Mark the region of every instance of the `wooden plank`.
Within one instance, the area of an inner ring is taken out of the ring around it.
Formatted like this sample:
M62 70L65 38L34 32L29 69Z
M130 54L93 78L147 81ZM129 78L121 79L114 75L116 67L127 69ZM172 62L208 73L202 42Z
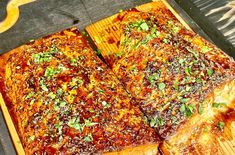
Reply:
M114 14L116 15L111 16L86 27L85 29L88 33L95 44L101 51L102 56L107 60L109 60L109 56L112 55L118 51L118 44L120 40L121 33L120 28L120 22L117 18L119 14ZM152 9L157 8L165 8L169 9L184 26L188 29L192 30L189 26L173 8L164 0L156 0L153 2L147 3L136 7L136 9L140 11L147 12ZM119 13L122 14L124 13Z
M119 14L114 14L116 15L111 16L86 27L85 29L97 47L97 48L101 50L101 55L106 59L104 60L109 60L109 56L112 55L118 51L118 44L120 40L121 33L120 26L120 21L116 20ZM169 9L185 28L192 30L188 24L186 22L170 5L166 0L153 0L154 2L147 3L136 7L136 9L140 11L147 12L152 9L155 8L165 8ZM232 128L232 136L230 141L224 141L219 140L222 152L218 152L218 154L235 154L235 123L233 123ZM225 134L228 135L226 132L225 130ZM112 67L112 64L108 64L111 65Z
M7 125L9 131L13 142L18 155L24 155L25 153L21 142L15 127L11 118L10 114L4 101L1 92L0 95L0 106L2 110L3 115Z
M108 56L110 52L114 52L118 50L117 42L118 44L120 36L121 35L120 30L120 23L121 22L113 20L119 15L117 14L102 20L87 27L86 26L86 30L91 37L93 41L94 41L98 48L100 48L104 57ZM4 115L4 117L7 123L7 125L13 141L18 154L22 155L25 154L21 143L20 142L19 137L17 133L6 106L5 103L2 98L1 93L0 95L0 105ZM187 24L169 4L164 0L160 1L161 0L154 0L157 2L153 2L149 3L136 7L138 10L142 11L146 11L146 12L153 8L160 7L167 7L178 19L186 28L190 29L190 28ZM234 153L235 147L235 140L233 135L233 140L229 142L225 141L220 141L223 151L227 154L229 154ZM233 126L233 134L234 136L235 134L235 129Z
M85 29L88 33L95 44L101 51L102 56L106 59L104 60L109 60L109 56L112 55L118 51L118 46L120 39L121 34L120 27L120 20L116 20L119 18L117 18L119 14L114 15L99 21L93 24L86 27ZM158 0L157 1L144 4L136 7L136 9L140 11L147 12L152 9L155 8L166 8L166 5L162 1ZM184 26L190 29L190 27L185 23L187 22L182 22ZM177 19L178 18L182 21L184 20L178 15ZM119 13L123 15L124 12ZM170 6L168 3L168 7L170 8ZM172 7L171 10L173 10ZM172 12L175 13L177 12Z

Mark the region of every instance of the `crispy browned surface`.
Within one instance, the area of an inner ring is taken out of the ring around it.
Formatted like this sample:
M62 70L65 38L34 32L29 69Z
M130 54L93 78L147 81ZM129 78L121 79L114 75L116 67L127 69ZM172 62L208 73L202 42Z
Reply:
M227 82L213 90L213 93L209 94L205 100L208 104L204 104L203 109L204 112L200 115L195 115L188 121L184 124L180 126L175 134L165 140L161 146L161 148L165 154L226 154L234 154L234 138L235 132L234 128L235 114L235 80ZM216 107L213 105L216 103L226 103L226 106L222 106ZM221 128L220 123L225 122L225 126ZM224 141L226 145L222 145Z
M201 149L208 150L209 153L215 153L218 149L218 132L222 132L229 127L229 121L234 120L234 106L235 94L234 89L235 67L235 61L213 45L194 33L184 28L171 13L168 9L158 9L147 13L139 12L129 12L122 18L122 33L119 50L113 57L113 64L109 62L114 72L123 83L132 96L137 100L137 104L149 120L150 126L155 128L161 137L165 140L163 149L165 153L182 154L180 153L204 154ZM208 143L206 147L203 141L203 135L204 127L208 127ZM229 99L221 99L222 92L229 94ZM218 86L226 83L231 86L224 88ZM219 87L219 93L213 96L214 90ZM221 111L220 107L227 107ZM226 119L221 116L225 115ZM229 93L229 90L233 90ZM210 134L212 132L216 134Z
M144 145L151 145L150 149L157 151L158 141L157 137L153 130L146 124L140 111L131 103L133 102L110 70L106 66L92 51L79 33L77 29L69 29L24 45L0 57L1 71L0 69L1 90L15 124L26 154L32 154L55 153L78 154L83 153L87 154L117 151L127 148Z

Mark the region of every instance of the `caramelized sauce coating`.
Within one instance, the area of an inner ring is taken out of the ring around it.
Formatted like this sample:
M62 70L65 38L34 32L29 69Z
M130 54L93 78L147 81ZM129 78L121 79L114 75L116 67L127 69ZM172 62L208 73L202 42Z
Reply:
M111 71L92 51L77 29L69 29L24 45L6 54L1 56L1 68L0 72L1 90L15 124L26 154L88 154L118 151L126 148L150 144L158 144L158 138L154 131L146 123L142 114L139 109L133 106L134 101L129 96L115 77Z
M138 105L148 118L151 126L155 128L162 137L165 138L176 130L179 125L183 123L194 114L201 113L201 105L206 104L204 100L207 94L217 86L225 81L233 79L235 75L235 62L221 51L214 46L192 32L186 30L168 10L161 9L149 13L139 12L131 13L127 14L123 17L122 26L123 31L118 52L123 54L114 61L113 70L118 77L136 100Z

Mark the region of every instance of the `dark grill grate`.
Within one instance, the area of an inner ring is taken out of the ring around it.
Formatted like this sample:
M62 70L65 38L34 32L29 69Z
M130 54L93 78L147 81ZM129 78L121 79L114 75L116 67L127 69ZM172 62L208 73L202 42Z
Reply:
M226 37L228 41L232 43L233 46L235 46L235 0L192 0L192 1L200 10L205 16L209 18L210 21L214 23L218 30L222 32L222 34Z

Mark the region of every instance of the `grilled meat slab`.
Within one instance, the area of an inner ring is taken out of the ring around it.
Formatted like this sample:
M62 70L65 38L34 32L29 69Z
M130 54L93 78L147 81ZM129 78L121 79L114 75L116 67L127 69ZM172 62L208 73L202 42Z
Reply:
M120 153L131 152L137 154L149 153L150 154L156 154L158 150L158 138L154 131L146 123L140 110L133 105L134 101L130 97L112 72L93 52L77 29L72 28L32 42L15 49L0 57L0 71L1 91L18 132L26 154L99 154L107 152L113 152Z
M190 152L193 154L203 153L199 151L207 150L211 153L216 152L217 140L214 140L217 134L212 134L213 131L219 129L223 131L227 120L220 117L227 114L229 118L233 118L235 97L234 85L235 77L235 63L233 59L228 56L222 51L193 32L185 29L169 10L165 9L157 9L149 12L129 11L123 15L121 25L122 29L122 33L119 50L113 60L109 59L113 71L123 83L126 88L137 101L137 105L147 117L151 126L155 129L164 141L162 149L164 153L181 154L186 154ZM204 139L202 134L204 126L208 127L207 134L209 140L206 146L202 143ZM223 98L226 93L229 96Z

